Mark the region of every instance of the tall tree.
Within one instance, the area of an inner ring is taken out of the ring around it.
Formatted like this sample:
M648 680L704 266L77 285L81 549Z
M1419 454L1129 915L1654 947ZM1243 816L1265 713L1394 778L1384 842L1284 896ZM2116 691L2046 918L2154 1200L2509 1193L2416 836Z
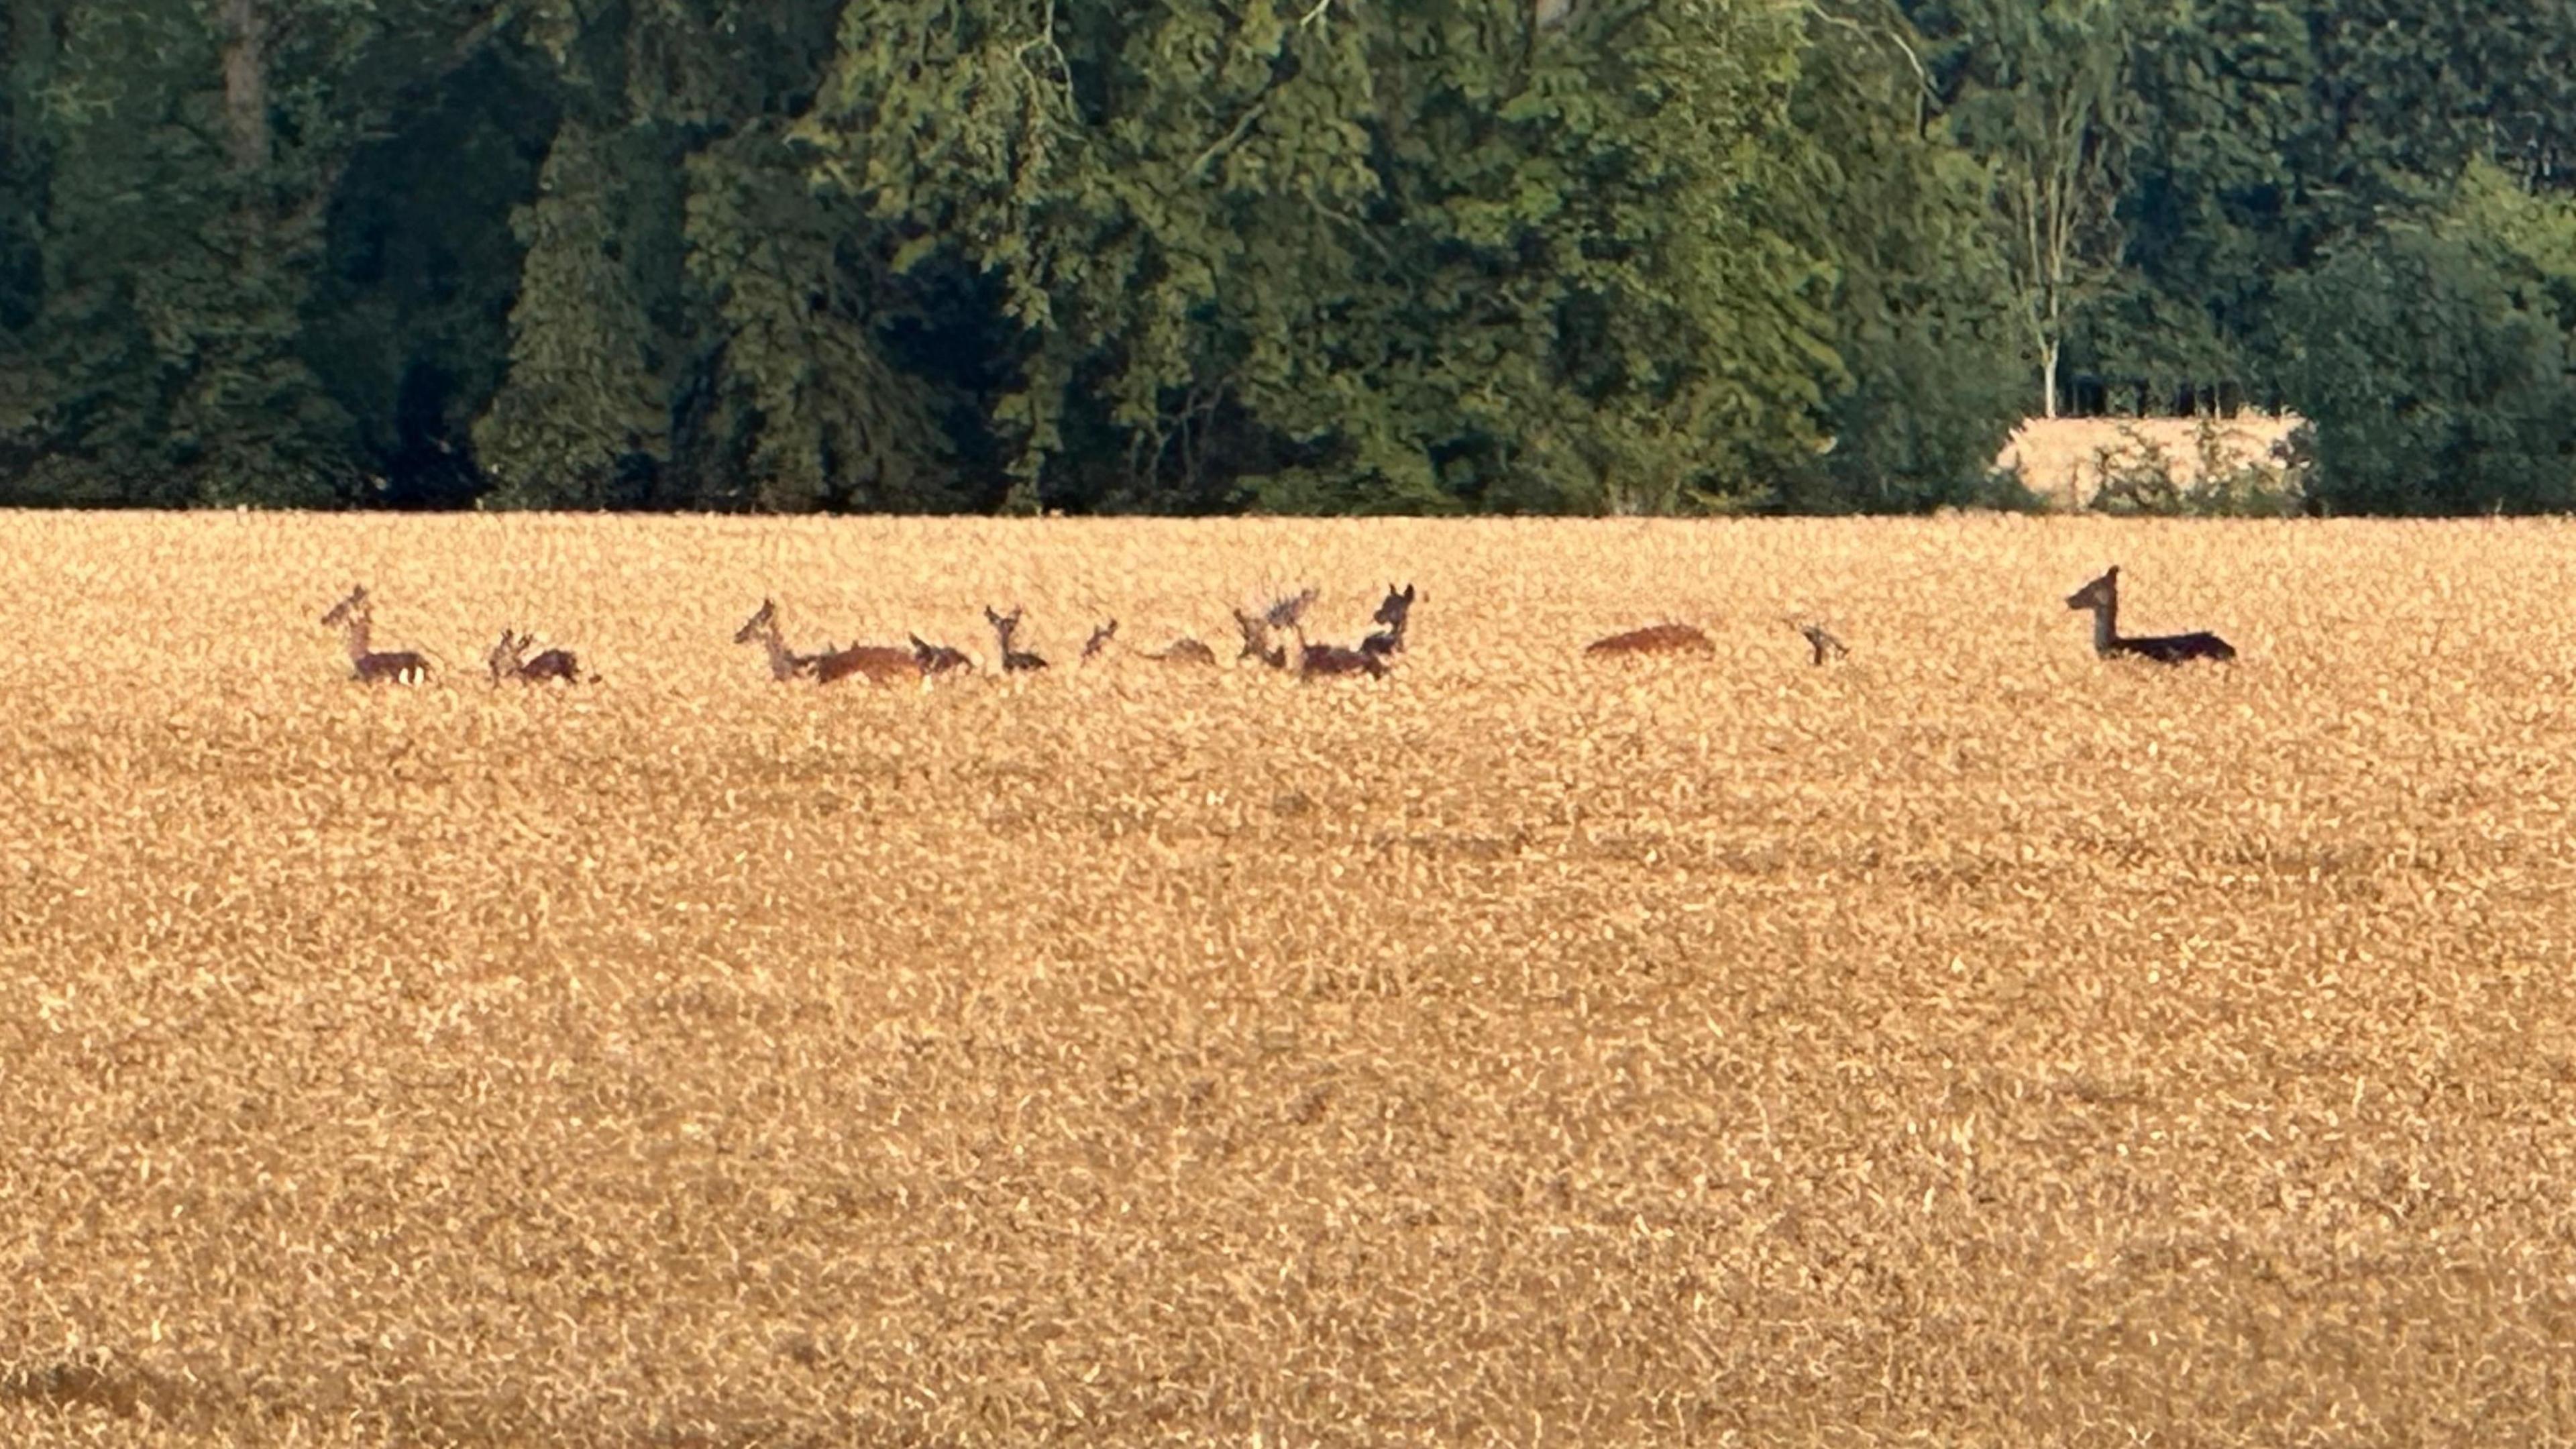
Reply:
M2082 308L2108 288L2123 251L2116 211L2140 117L2132 81L2132 53L2154 0L1943 0L1918 8L1917 18L1937 44L1935 64L1951 97L1949 117L1958 137L1992 167L1994 208L2020 304L2027 341L2040 375L2041 411L2054 418L2059 404L2059 367L2066 339Z

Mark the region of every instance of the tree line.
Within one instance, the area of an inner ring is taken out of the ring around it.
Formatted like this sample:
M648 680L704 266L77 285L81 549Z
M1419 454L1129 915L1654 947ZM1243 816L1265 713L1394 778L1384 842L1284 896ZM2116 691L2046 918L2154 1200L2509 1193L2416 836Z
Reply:
M2542 511L2576 504L2576 0L2479 7L2434 0L526 0L522 0L13 0L0 19L0 504L1145 512L1897 511L2011 500L1989 466L2014 420L2065 406L2161 411L2220 395L2298 409L2317 423L2307 507L2336 512Z

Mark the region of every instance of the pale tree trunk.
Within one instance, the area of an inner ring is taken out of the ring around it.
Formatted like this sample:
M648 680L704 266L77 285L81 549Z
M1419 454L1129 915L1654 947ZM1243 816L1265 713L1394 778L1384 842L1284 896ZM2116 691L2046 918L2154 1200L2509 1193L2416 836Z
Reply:
M246 171L266 165L271 153L265 19L260 13L259 0L222 0L222 62L227 130L235 168Z
M2061 342L2053 336L2044 342L2042 350L2043 380L2043 417L2051 419L2058 417L2058 372Z

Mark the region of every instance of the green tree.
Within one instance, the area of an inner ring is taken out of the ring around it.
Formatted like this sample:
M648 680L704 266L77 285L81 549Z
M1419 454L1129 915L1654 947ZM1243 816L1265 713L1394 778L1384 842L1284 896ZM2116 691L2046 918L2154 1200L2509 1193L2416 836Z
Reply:
M2141 116L2132 82L2132 57L2153 0L1946 0L1919 8L1917 17L1940 44L1934 59L1949 96L1949 119L1958 138L1991 166L1994 216L2009 264L2030 355L2039 373L2041 412L2056 416L2062 351L2084 308L2111 286L2124 248L2117 210Z
M1470 0L1403 7L1058 4L909 0L847 15L832 77L801 136L822 150L821 176L912 237L897 264L919 266L954 249L998 277L1021 386L995 406L1023 497L1083 507L1457 508L1664 508L1749 490L1814 438L1823 382L1837 370L1818 303L1827 279L1818 257L1765 219L1804 148L1786 116L1798 38L1791 22L1767 5L1602 3L1549 26L1525 4Z
M2353 244L2283 287L2283 333L2298 340L2284 367L2290 400L2317 425L2317 476L2309 495L2328 512L2405 514L2562 511L2576 505L2576 370L2571 370L2571 337L2576 337L2576 200L2533 197L2492 163L2468 171L2450 207L2435 222L2391 227Z

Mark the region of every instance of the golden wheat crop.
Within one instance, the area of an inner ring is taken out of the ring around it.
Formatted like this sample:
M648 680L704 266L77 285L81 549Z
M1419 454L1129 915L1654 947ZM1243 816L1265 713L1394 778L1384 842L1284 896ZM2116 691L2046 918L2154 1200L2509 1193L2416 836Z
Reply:
M2576 526L2537 523L796 521L0 515L11 637L0 679L0 1442L348 1444L2554 1444L2576 1436ZM1381 682L1070 660L1100 616L1140 647L1191 631L1233 653L1228 604L1314 580L1317 636L1354 641L1384 584L1423 588L1403 665ZM730 633L766 594L798 646L922 633L992 654L980 606L1025 603L1045 674L914 688L780 686ZM2216 628L2242 658L2179 670L2097 661L2063 595L2116 560L2131 630ZM374 591L378 648L427 647L456 668L419 689L359 686L317 615L358 580ZM596 686L492 689L478 662L505 623L580 650ZM1714 657L1585 662L1585 639L1666 617L1706 626ZM1782 613L1823 618L1854 654L1818 669Z

